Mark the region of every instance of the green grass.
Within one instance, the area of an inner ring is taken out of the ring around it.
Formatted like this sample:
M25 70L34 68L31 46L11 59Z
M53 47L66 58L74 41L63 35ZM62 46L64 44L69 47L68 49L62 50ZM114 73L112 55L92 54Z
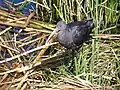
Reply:
M93 37L90 43L88 44L84 43L79 52L78 57L74 57L70 56L69 58L66 58L62 56L62 62L61 60L60 65L56 65L56 67L52 67L53 65L57 63L54 63L46 68L42 67L42 74L40 73L41 68L33 69L32 73L38 73L46 81L50 81L54 82L58 80L63 76L72 76L76 78L80 78L89 81L93 84L108 86L113 85L113 87L117 86L116 84L118 84L118 89L119 88L120 80L120 37L119 32L120 34L120 28L117 28L117 24L118 18L120 15L120 11L117 11L117 7L119 2L119 0L85 0L84 5L82 4L84 0L47 0L39 1L41 0L37 0L35 1L31 1L37 3L36 7L39 7L35 10L37 15L37 20L31 20L29 25L28 27L37 29L38 30L40 29L42 34L39 35L42 35L38 39L31 41L27 40L33 36L31 35L27 36L26 40L24 39L20 41L16 44L20 45L18 46L22 45L29 44L29 43L35 45L37 42L38 46L42 43L39 43L46 40L42 37L52 32L55 28L55 27L56 26L51 24L55 24L59 21L60 17L63 21L69 22L82 20L90 18L93 18L94 24L95 22L95 27L92 32L91 34ZM62 48L56 45L50 48L46 51L44 56L48 59L44 59L44 61L49 59L49 57L53 55L54 52ZM22 61L26 61L28 65L31 68L29 68L25 70L32 69L32 65L34 66L32 62L36 57L37 55L33 57L33 56L29 54L27 58L29 58L30 59L26 59L26 57L19 58L16 60ZM28 1L24 1L24 2L21 6L21 10L27 2ZM10 51L8 51L12 54L11 56L17 55L19 53L15 54ZM10 36L6 35L10 33L5 33L5 35L9 38ZM20 48L21 49L23 49L22 46L18 48ZM98 37L99 35L103 38ZM32 76L29 75L30 79ZM14 72L14 70L12 71L10 72ZM101 35L104 34L105 36ZM3 40L1 41L4 41L4 37ZM23 43L21 42L26 41ZM1 55L0 57L3 58ZM39 65L38 63L36 66ZM32 34L35 35L37 34ZM110 36L113 35L115 36Z
M64 21L69 22L74 21L85 20L83 19L93 18L95 25L95 27L92 33L95 37L96 36L99 34L116 34L120 33L117 31L120 29L114 29L116 28L111 29L112 27L116 27L116 23L119 15L117 15L118 11L116 10L118 5L118 0L86 0L82 6L83 1L79 0L45 0L44 2L42 1L37 1L39 8L43 11L39 12L35 12L39 15L40 19L41 20L47 22L56 23L60 18ZM109 39L109 37L105 39L95 38L94 38L90 41L93 43L89 44L84 44L82 48L80 49L80 53L79 57L72 59L74 58L70 58L67 63L63 64L63 68L62 66L60 66L59 71L63 73L68 73L72 75L79 76L84 79L96 84L103 85L111 85L112 79L113 78L115 77L116 81L114 82L119 83L118 73L120 73L120 66L119 68L120 62L120 53L119 49L120 45L119 46L120 42L119 40ZM39 5L39 3L41 4L43 5Z
M72 73L76 76L80 76L80 77L93 83L95 83L101 85L111 85L112 79L113 78L115 77L117 79L113 82L119 83L118 73L120 73L120 66L119 68L120 63L119 46L120 43L119 40L112 40L108 38L106 39L94 38L93 40L92 38L92 43L88 45L89 44L84 44L82 48L80 50L80 54L78 58L74 58L74 60L72 63L74 64L73 67L71 66L68 67L74 69L70 72ZM119 34L119 32L116 32L120 29L110 29L115 26L116 26L116 24L118 16L116 13L118 12L116 9L118 5L118 4L117 0L112 1L112 0L90 0L86 0L84 8L83 7L80 0L60 0L55 3L53 3L53 7L51 4L53 11L54 12L52 12L53 17L60 17L63 20L67 22L70 22L76 20L81 20L89 18L93 18L94 19L95 27L92 33L95 37L96 36L99 34ZM49 20L55 21L58 20L55 18L55 20L54 20L54 18L52 19ZM65 69L63 73L65 73L67 72L67 68L66 71ZM66 65L66 69L70 63L71 63L70 61L68 65ZM115 30L116 30L115 33L111 33ZM51 0L48 1L49 4L51 1ZM106 40L107 43L103 42ZM53 2L54 2L56 1L52 0ZM53 14L53 13L57 13L55 14ZM104 30L108 29L107 30L107 31ZM61 72L61 67L60 70Z

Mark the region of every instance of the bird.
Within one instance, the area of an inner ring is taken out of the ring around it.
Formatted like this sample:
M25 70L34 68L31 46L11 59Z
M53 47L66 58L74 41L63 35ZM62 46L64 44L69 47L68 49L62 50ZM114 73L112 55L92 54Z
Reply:
M63 46L68 49L72 49L74 50L78 49L82 46L84 42L88 41L90 38L90 34L92 30L94 27L93 19L85 19L87 20L72 22L66 24L64 21L59 21L56 26L56 30L58 42Z

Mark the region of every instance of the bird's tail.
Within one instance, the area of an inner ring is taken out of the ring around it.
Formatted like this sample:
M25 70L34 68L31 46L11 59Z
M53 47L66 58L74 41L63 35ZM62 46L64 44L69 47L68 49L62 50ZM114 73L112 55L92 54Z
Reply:
M85 20L87 26L91 29L95 28L94 27L93 19L87 19L89 20Z

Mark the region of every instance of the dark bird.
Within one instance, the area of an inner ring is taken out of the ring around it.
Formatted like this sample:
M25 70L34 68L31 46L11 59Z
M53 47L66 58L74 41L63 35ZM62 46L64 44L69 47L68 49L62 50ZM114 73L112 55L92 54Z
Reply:
M94 27L93 19L89 19L89 20L78 21L69 23L66 24L65 22L61 21L58 22L56 28L57 36L59 43L65 47L65 48L70 49L76 49L80 48L85 41L89 40L90 36L90 33Z

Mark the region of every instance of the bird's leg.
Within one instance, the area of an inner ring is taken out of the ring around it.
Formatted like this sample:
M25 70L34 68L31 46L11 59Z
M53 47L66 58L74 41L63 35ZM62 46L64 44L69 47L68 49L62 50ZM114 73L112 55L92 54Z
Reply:
M85 43L88 44L90 43L91 45L92 41L92 36L89 36L89 37Z
M90 40L86 41L85 43L87 44L91 44L92 42L91 38Z

